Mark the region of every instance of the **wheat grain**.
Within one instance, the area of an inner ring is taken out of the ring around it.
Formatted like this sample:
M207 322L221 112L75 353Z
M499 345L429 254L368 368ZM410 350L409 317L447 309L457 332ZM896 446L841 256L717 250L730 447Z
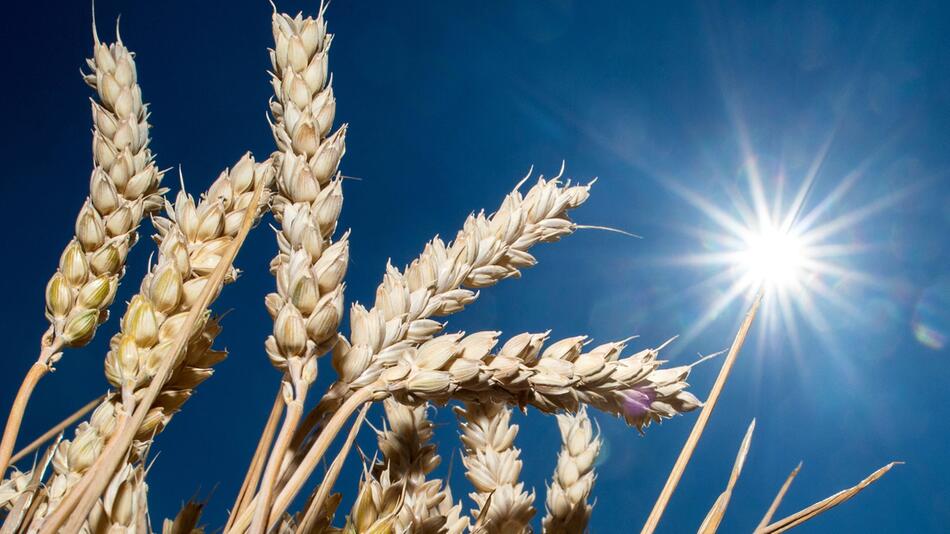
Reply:
M364 472L360 482L358 493L350 514L347 518L345 532L372 533L390 533L395 531L394 525L397 516L402 506L403 487L391 480L389 472L384 470L379 477L375 477L364 466Z
M518 425L510 424L511 410L502 403L466 403L463 409L457 406L455 410L460 422L461 438L465 453L463 460L468 480L474 485L475 492L469 494L476 506L471 515L478 519L475 524L480 530L489 534L520 534L528 531L528 524L535 513L533 505L535 495L533 490L528 494L519 478L522 466L519 449L514 446L514 440L518 432Z
M148 487L145 481L145 469L140 465L126 464L113 478L106 491L93 509L88 518L83 530L92 533L102 532L112 534L136 534L150 531L147 508L147 499Z
M582 406L576 414L564 414L556 416L562 440L561 450L558 456L557 465L546 495L546 506L547 512L542 522L544 532L548 534L568 534L586 531L592 509L588 501L595 480L594 465L601 448L601 439L594 434L591 421L587 414L586 407Z

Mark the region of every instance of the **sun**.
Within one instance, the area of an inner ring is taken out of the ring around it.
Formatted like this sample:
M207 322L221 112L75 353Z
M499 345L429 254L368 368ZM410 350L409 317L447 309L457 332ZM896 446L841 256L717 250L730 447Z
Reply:
M744 237L745 249L740 251L738 261L745 270L750 285L772 288L784 288L794 284L804 271L807 251L801 239L792 233L769 225L759 231Z
M681 229L701 247L666 259L670 264L690 267L698 280L683 291L684 296L712 297L682 335L683 345L694 339L736 303L763 297L760 328L773 335L785 330L788 336L768 335L759 338L786 339L796 346L801 324L817 332L828 346L834 345L829 336L829 317L859 315L863 312L836 289L843 283L876 285L882 282L860 268L857 257L867 250L868 244L850 240L851 230L907 194L904 189L850 210L842 204L842 198L856 183L861 173L849 173L819 195L814 194L814 187L825 151L821 151L804 176L788 176L782 166L764 169L746 146L744 165L732 187L724 180L725 203L707 191L699 192L673 180L663 180L664 185L696 210L698 217L682 224Z

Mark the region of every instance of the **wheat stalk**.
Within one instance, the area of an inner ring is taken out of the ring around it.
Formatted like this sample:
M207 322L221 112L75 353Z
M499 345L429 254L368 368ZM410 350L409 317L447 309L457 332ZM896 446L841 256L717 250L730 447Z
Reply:
M641 534L653 534L678 483L703 433L714 408L729 376L758 310L764 295L763 290L759 289L742 322L705 403L673 467L670 472L657 500L642 529Z
M720 494L707 514L698 530L698 534L714 534L717 532L726 510L728 506L735 486L743 468L747 454L751 445L751 440L755 427L755 420L753 419L748 428L742 441L730 474L725 490Z
M476 528L488 534L518 534L527 532L528 524L535 513L533 505L535 495L533 490L528 494L519 478L522 466L519 449L513 445L519 426L510 424L511 409L500 403L469 403L455 409L460 422L461 438L464 448L463 464L466 468L466 476L476 490L469 495L476 505L471 514L477 519Z
M266 304L274 320L273 334L266 340L265 347L273 365L284 372L286 414L262 477L259 499L251 529L258 532L267 523L272 494L278 473L302 412L308 389L317 376L317 356L329 351L335 343L343 306L343 279L348 261L348 242L346 234L337 244L332 242L343 199L340 176L332 180L344 151L345 126L331 137L325 138L333 121L335 101L331 87L327 85L327 57L332 38L327 34L322 8L317 18L298 16L294 18L274 12L272 19L275 46L270 55L273 67L272 80L276 98L271 104L274 137L282 153L273 213L282 225L277 237L280 251L270 266L277 279L278 291L267 296Z
M594 467L602 445L601 439L594 434L592 424L584 406L575 414L556 415L562 441L555 471L550 484L547 488L546 501L547 512L542 522L544 532L548 534L568 534L586 531L593 506L588 501L595 480Z
M202 298L216 296L219 290L211 277L227 259L225 254L241 229L242 220L256 218L266 203L259 193L273 175L269 161L257 164L248 153L230 170L222 173L198 204L183 190L174 204L166 205L167 218L155 218L159 248L158 260L143 280L141 292L133 297L121 322L121 330L112 340L105 364L105 375L118 392L97 408L88 424L80 425L72 442L64 441L54 461L54 475L47 508L37 516L39 520L56 511L71 489L79 483L102 453L105 443L116 431L118 415L124 420L137 408L146 386L159 386L155 400L149 404L131 435L142 440L159 431L187 399L194 387L212 375L211 367L225 357L226 353L209 348L220 329L217 321L209 317ZM229 262L220 282L233 281L238 275ZM176 357L176 349L182 338L186 340L181 360ZM164 366L169 366L168 380L160 380L159 371ZM60 521L71 511L68 506L52 523Z
M27 403L36 384L62 356L61 348L84 346L94 335L98 325L105 321L120 280L124 274L127 254L138 238L137 229L144 215L160 209L164 190L160 188L162 173L156 169L153 155L148 147L150 141L147 106L142 100L133 53L126 48L117 32L117 41L109 45L100 42L94 26L94 55L87 62L91 72L84 76L86 83L96 91L100 100L92 102L94 167L90 181L90 192L76 220L74 237L62 253L57 271L48 282L46 289L46 315L51 325L42 340L40 355L24 380L8 419L0 449L0 476L6 471Z

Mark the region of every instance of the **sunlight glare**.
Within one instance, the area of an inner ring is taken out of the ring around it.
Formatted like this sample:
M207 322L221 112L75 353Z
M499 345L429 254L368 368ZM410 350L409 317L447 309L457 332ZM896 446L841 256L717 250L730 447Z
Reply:
M788 232L784 232L773 227L768 227L759 232L749 235L746 239L746 248L740 254L740 261L746 270L751 282L756 285L762 284L768 287L784 287L795 281L801 272L804 263L805 255L804 247L797 237Z

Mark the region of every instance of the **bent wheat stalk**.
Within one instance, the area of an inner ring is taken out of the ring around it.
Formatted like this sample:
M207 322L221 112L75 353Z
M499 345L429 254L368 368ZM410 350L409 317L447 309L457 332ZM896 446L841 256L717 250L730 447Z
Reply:
M40 379L48 373L59 359L63 348L83 346L91 340L99 324L105 321L120 280L124 274L127 254L138 239L137 229L143 217L161 208L164 190L159 187L163 173L157 170L149 146L148 106L142 100L133 53L126 48L117 32L117 41L109 46L100 41L93 25L94 55L86 62L92 71L83 78L96 92L99 100L92 102L94 167L90 181L90 192L77 218L74 237L62 254L59 267L46 287L46 314L51 326L42 339L40 354L21 385L9 415L0 446L0 477L7 469L28 400Z
M54 514L43 526L42 534L52 534L61 526L68 516L72 518L64 527L68 532L77 529L107 485L149 416L157 429L164 421L163 406L158 405L158 418L152 408L159 400L164 388L179 368L187 345L198 325L205 323L208 305L216 297L227 277L234 274L232 264L249 230L259 216L262 205L266 205L265 189L271 177L269 161L249 173L241 170L238 190L245 190L248 184L253 184L252 193L237 204L232 204L234 211L212 217L208 216L202 221L215 221L199 225L191 204L186 199L181 206L184 217L177 221L185 235L211 235L220 232L230 237L220 242L215 252L202 255L203 262L191 267L204 275L192 287L195 297L189 299L188 311L182 314L178 329L161 352L163 358L153 367L147 367L147 374L151 376L147 389L136 395L134 411L123 412L111 438L92 468L88 469ZM136 319L142 323L135 331L149 332L157 327L144 327L151 322L145 319ZM149 318L143 303L134 317ZM223 201L212 194L213 188L208 194L216 203ZM174 255L176 261L181 261L182 255ZM141 338L150 340L153 334Z

